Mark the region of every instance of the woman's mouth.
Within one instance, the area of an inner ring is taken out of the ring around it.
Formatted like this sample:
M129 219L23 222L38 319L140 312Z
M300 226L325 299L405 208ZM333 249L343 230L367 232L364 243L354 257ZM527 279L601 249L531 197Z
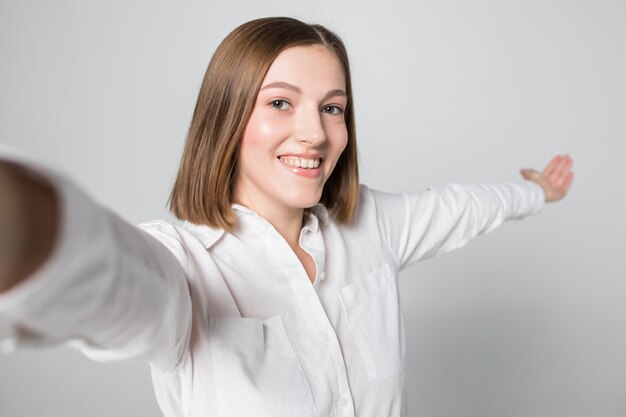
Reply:
M322 158L309 159L292 156L280 156L278 158L282 166L286 168L290 173L307 178L317 178L321 176L322 171L319 166L324 162Z
M282 163L291 167L297 168L308 169L314 169L319 167L321 163L322 159L321 158L311 159L307 159L298 157L288 156L282 156L278 158Z

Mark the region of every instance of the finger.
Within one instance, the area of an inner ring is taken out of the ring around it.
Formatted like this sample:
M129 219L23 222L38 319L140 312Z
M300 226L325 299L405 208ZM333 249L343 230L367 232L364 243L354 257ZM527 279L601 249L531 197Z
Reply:
M556 155L550 162L546 167L543 172L543 175L547 178L553 173L558 163L560 156Z
M548 178L551 182L556 183L563 174L563 173L568 162L568 157L564 156L559 159L559 160L556 165L553 172L550 174Z
M572 172L570 172L563 185L563 189L566 191L568 191L571 186L572 183L574 178L574 173Z
M567 156L568 155L561 155L556 165L555 170L557 172L562 172L562 171L567 164L569 159Z
M555 180L553 184L556 188L561 189L565 188L564 187L564 185L568 177L568 175L561 175Z
M571 172L564 176L565 177L559 179L558 183L555 184L555 187L559 190L564 193L566 193L570 186L573 178L573 173Z
M573 161L570 156L566 154L562 158L560 165L562 169L567 169L572 166Z
M520 170L521 175L527 180L532 181L539 181L542 175L541 173L533 169L529 168L525 169Z
M563 166L557 171L553 174L555 175L554 182L557 186L562 186L568 176L571 172L571 168L574 162L566 155Z

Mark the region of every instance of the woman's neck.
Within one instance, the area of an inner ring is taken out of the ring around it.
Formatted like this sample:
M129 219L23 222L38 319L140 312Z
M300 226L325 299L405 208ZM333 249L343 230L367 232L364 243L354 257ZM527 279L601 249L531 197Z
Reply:
M304 218L304 209L302 208L284 206L274 201L270 201L260 198L251 199L243 195L233 201L250 209L270 223L275 229L288 243L292 248L296 248L299 244L299 238Z
M299 238L303 222L303 209L292 209L289 213L285 212L281 213L276 210L271 210L270 212L262 213L256 212L266 219L287 242L293 249L299 246Z

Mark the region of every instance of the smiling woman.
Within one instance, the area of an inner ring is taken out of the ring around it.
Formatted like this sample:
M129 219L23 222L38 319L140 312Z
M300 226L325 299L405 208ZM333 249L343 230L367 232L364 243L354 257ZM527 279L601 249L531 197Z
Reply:
M234 201L251 208L273 224L292 246L296 247L302 218L302 210L313 206L319 202L323 194L324 186L335 170L336 165L348 142L348 134L343 111L347 104L344 72L337 56L324 45L290 47L279 54L270 67L264 79L254 107L241 141L234 192ZM340 170L334 175L341 175Z
M234 201L250 208L271 223L285 239L303 265L311 282L315 280L315 262L308 253L301 249L298 241L302 224L303 209L315 206L321 199L325 185L331 176L348 142L348 133L344 112L348 97L345 91L346 78L341 63L334 52L323 45L290 47L279 54L270 67L264 79L241 142L234 188ZM356 162L352 175L356 177ZM352 191L358 196L358 188Z
M261 194L245 195L261 185L254 181L263 178L266 185L276 181L276 159L281 156L310 157L311 152L316 152L315 159L320 159L320 169L305 173L300 162L294 158L288 160L290 167L300 164L295 171L305 178L317 178L317 194L310 194L313 183L292 185L280 193L302 200L298 205L302 208L321 202L332 212L338 222L347 222L354 216L359 197L356 138L349 60L345 46L338 36L321 25L307 25L295 19L278 17L258 19L241 25L225 38L215 52L204 77L176 182L170 198L172 212L182 219L224 228L231 231L236 221L231 208L233 201L246 202L261 210L267 203L260 202ZM268 162L263 158L252 158L255 151L268 156L269 146L279 146L281 154L274 154ZM247 173L236 179L243 168ZM275 217L281 219L282 209ZM274 189L284 187L274 183Z
M340 415L366 417L405 416L405 332L399 303L397 279L400 271L415 262L453 250L510 219L519 219L539 212L545 202L562 199L573 179L570 157L556 156L543 172L524 170L525 181L497 184L450 185L418 192L390 194L359 185L353 103L347 54L339 37L323 27L288 18L264 18L245 23L229 34L216 51L204 77L170 203L181 222L154 221L134 227L95 202L66 178L0 148L0 337L5 347L40 346L69 341L91 359L102 361L141 360L150 364L157 399L165 416L247 416L276 417Z

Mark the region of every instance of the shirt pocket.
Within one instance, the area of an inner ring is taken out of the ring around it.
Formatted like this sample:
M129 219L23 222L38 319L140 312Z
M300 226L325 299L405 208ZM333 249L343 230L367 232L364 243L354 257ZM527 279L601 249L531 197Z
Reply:
M403 320L400 310L395 276L388 263L383 265L365 276L363 280L340 289L339 294L351 331L365 364L369 379L374 380L380 379L400 373L404 367L404 327Z
M249 318L210 317L212 361L216 386L218 416L239 417L265 416L278 417L307 416L313 413L316 409L309 383L287 337L281 317L275 316L267 319Z

